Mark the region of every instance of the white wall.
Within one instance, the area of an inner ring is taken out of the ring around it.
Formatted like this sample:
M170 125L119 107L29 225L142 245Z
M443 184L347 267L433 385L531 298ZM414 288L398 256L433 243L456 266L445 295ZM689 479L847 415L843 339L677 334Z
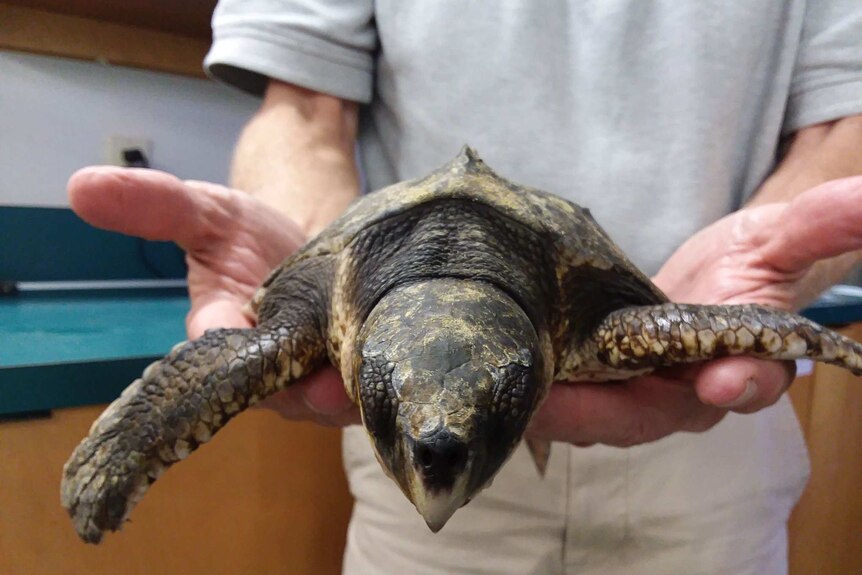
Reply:
M153 141L152 167L171 172L181 177L223 182L227 179L231 150L241 127L257 107L257 99L211 81L103 65L94 63L0 51L0 205L67 206L65 184L70 174L80 167L104 162L105 139L111 135L145 137Z

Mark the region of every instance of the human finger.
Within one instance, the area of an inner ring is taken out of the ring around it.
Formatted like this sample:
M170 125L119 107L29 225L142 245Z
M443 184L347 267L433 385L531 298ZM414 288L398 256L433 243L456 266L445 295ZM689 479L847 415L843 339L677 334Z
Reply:
M229 202L219 201L213 194L195 193L177 177L156 170L99 166L85 168L73 174L68 183L68 191L71 207L83 219L94 226L152 240L173 241L189 250L211 240L213 235L224 228L223 221L230 218Z
M826 182L798 196L786 206L772 225L761 228L758 232L763 235L761 255L765 262L779 270L788 273L804 271L818 261L862 248L862 175Z
M701 432L712 427L722 419L727 410L703 403L697 396L690 382L650 376L617 383L558 383L553 385L545 402L531 422L528 432L530 436L580 445L598 443L621 447L626 447L654 441L677 431Z
M261 407L272 409L287 419L298 420L308 420L327 425L342 426L361 422L358 409L346 394L341 377L333 367L325 367L286 389L267 398L258 404Z
M795 375L795 363L788 361L769 361L746 357L734 357L717 359L706 363L699 369L695 378L694 386L698 396L703 403L741 413L752 413L774 404L789 387Z
M243 328L252 327L253 323L249 317L243 313L242 303L238 301L236 297L230 294L208 294L204 297L197 298L192 301L192 306L186 317L186 330L190 338L194 339L201 336L206 330L222 328Z

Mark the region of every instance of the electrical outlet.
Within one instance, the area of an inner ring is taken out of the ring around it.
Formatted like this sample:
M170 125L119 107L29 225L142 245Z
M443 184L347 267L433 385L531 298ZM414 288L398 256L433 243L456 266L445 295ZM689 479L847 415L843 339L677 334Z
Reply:
M131 149L139 149L146 157L152 163L153 144L152 140L144 137L135 137L116 135L111 135L105 138L104 161L107 165L122 166L127 166L123 154L124 150Z

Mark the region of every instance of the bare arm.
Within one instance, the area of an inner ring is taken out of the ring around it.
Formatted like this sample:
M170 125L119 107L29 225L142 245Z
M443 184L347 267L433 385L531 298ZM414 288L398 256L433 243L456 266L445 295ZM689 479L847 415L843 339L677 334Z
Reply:
M358 108L355 103L270 79L264 99L259 110L246 126L236 145L231 172L231 187L250 193L265 204L274 208L298 226L307 238L313 237L341 214L347 206L359 193L360 185L355 159ZM328 368L313 378L265 400L264 404L289 418L310 418L329 423L356 422L357 414L345 393L337 372Z
M358 111L355 103L272 80L259 110L246 126L236 147L232 168L232 186L250 193L281 212L297 223L307 236L313 236L335 219L359 193L359 180L354 158Z
M747 205L752 206L775 202L788 201L799 194L824 182L845 177L862 174L862 116L853 116L836 121L803 128L793 135L783 159L773 173L761 186L753 196Z

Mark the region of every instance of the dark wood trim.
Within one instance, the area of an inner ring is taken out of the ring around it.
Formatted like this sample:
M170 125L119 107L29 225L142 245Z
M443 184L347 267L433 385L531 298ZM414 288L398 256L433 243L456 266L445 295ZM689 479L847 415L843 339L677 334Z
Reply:
M202 61L211 43L205 39L188 37L141 27L119 24L88 18L73 16L0 3L0 49L28 52L102 62L108 64L138 68L198 77L204 77Z

